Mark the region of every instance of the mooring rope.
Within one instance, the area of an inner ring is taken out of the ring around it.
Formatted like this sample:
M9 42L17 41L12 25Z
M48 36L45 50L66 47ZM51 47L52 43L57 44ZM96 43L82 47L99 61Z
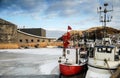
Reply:
M110 69L110 67L107 61L107 59L104 59L105 63L106 63L109 70L112 76L113 73Z

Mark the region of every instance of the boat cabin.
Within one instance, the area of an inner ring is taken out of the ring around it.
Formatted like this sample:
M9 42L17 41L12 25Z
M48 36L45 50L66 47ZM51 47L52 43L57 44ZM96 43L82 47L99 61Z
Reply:
M102 44L105 45L112 44L111 39L109 38L103 38L102 40Z
M95 54L94 58L100 60L105 60L105 59L109 61L115 61L119 59L118 52L118 51L117 47L113 46L95 46L95 52L94 56Z
M116 46L112 45L111 39L109 38L103 38L102 40L102 44L98 45L97 45L93 48L92 49L89 54L89 57L94 58L98 60L105 60L105 59L109 61L115 61L119 60L120 56L119 58L120 54L120 51Z

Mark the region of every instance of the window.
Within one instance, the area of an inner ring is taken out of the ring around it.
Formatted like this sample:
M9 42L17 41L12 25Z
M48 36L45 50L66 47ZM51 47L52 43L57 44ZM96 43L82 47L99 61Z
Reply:
M21 42L22 42L22 39L18 40Z
M107 51L105 52L110 53L112 52L112 48L107 48Z
M106 48L97 48L97 51L103 53L101 52L106 52Z
M105 51L106 53L106 48L102 48L104 53Z
M26 43L28 43L28 39L26 39Z
M37 41L38 42L40 42L39 38Z
M102 52L102 48L97 48L98 53L99 52Z
M100 47L99 49L100 53L102 51Z
M100 52L111 53L112 52L112 48L104 47L100 48L97 48L97 51Z
M31 43L32 42L35 40L31 39Z

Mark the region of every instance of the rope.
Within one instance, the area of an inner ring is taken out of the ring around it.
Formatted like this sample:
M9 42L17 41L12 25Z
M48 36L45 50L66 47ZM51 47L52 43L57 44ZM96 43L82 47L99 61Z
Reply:
M107 61L107 59L104 59L105 63L106 63L110 73L111 73L112 76L113 73L110 69L110 67Z

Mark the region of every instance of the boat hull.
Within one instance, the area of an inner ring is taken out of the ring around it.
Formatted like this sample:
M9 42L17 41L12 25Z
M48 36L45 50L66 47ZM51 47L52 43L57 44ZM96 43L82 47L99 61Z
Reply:
M112 70L107 69L103 69L91 66L88 66L88 70L85 78L110 78L111 74L110 70L111 71L114 72L115 70L110 69Z
M67 76L74 75L79 73L83 70L84 66L85 65L71 65L63 64L59 64L60 69L60 73L63 75Z

